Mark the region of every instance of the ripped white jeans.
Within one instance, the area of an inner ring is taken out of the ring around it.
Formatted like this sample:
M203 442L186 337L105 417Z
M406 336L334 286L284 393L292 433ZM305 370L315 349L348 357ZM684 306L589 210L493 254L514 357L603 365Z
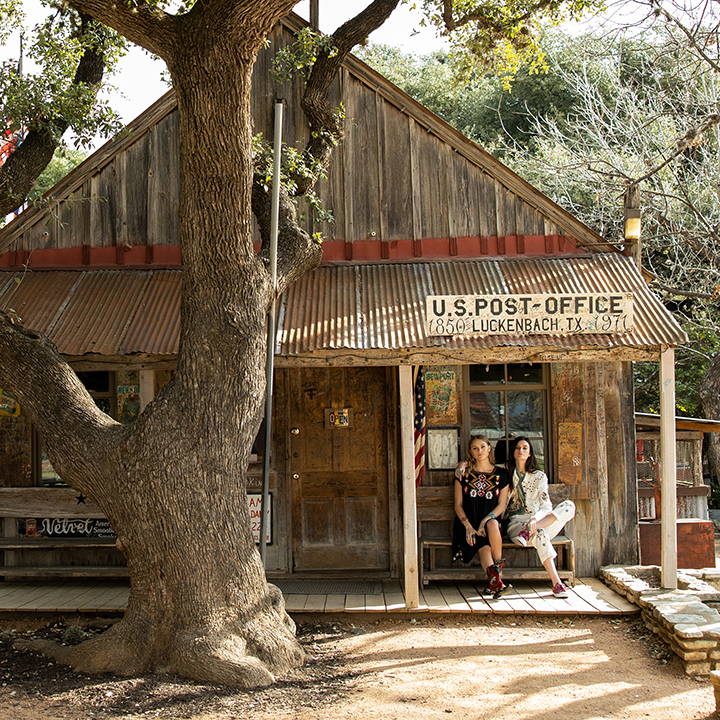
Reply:
M552 513L557 519L546 527L538 529L530 539L528 544L535 548L542 563L550 558L554 558L558 555L550 541L559 534L562 529L575 515L576 510L575 505L571 500L565 500L550 511L536 520L540 520L548 514ZM531 516L526 514L516 514L511 517L507 529L508 536L512 542L517 542L516 538L530 520Z

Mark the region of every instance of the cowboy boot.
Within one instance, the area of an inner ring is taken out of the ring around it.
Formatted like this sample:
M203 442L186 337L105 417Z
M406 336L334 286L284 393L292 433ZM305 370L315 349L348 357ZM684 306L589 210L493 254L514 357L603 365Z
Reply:
M501 577L501 571L504 566L504 561L500 561L499 563L495 563L487 568L486 571L488 578L488 584L483 594L488 594L493 596L493 599L498 599L506 587Z

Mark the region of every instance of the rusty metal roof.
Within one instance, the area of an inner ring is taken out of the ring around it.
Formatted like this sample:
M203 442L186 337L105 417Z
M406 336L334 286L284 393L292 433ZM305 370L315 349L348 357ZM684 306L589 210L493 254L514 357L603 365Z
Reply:
M304 276L284 294L279 312L277 352L282 358L341 349L360 351L390 351L416 348L487 349L503 347L548 348L562 350L623 348L653 350L686 342L685 333L647 286L631 259L615 254L601 253L583 257L541 258L498 258L477 260L323 266ZM178 353L182 270L123 270L37 270L25 273L0 270L0 310L12 309L27 327L47 334L63 354L77 356L88 354L115 355L170 355ZM623 334L571 335L502 335L456 338L426 337L424 325L426 295L535 294L562 293L633 292L635 328Z
M373 350L379 349L430 348L457 349L540 346L567 350L596 347L649 349L677 345L687 341L685 333L647 286L633 262L619 254L600 253L585 257L543 258L501 258L461 261L384 264L321 267L300 279L285 295L283 303L283 321L280 326L278 355L291 356L331 349ZM424 325L426 295L481 295L504 294L593 293L600 292L633 292L635 328L623 334L545 335L502 335L452 338L426 337Z
M50 271L35 270L30 272L0 272L0 309L13 311L26 327L46 334L63 354L76 356L90 354L113 355L143 353L168 356L177 352L179 336L179 290L182 271L154 270L108 270Z

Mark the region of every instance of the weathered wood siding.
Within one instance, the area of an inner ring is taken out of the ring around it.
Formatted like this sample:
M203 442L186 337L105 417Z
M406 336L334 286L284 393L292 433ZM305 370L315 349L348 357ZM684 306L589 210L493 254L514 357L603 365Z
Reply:
M577 513L569 534L575 539L577 568L580 575L595 575L602 565L613 563L633 564L639 562L639 546L637 520L637 497L634 438L634 410L631 363L559 363L551 366L552 427L555 459L558 459L558 423L582 421L583 431L580 484L567 486L567 495L576 503Z
M332 223L315 222L307 208L302 209L303 226L328 238L347 241L378 240L383 242L439 238L498 237L497 252L503 254L505 236L531 236L564 234L558 225L520 196L523 187L509 188L439 135L443 127L430 112L398 107L398 91L372 85L346 66L332 87L332 100L343 103L346 110L346 139L334 153L328 177L320 182L318 192L335 219ZM167 96L146 112L144 120L98 152L57 186L56 195L42 212L36 212L32 223L21 222L8 250L151 245L177 245L178 169L178 123L173 96ZM256 131L272 138L273 99L280 96L287 100L284 128L285 142L302 145L308 133L300 106L301 81L278 82L272 73L272 58L292 38L286 29L277 29L269 46L260 54L255 68L253 106Z

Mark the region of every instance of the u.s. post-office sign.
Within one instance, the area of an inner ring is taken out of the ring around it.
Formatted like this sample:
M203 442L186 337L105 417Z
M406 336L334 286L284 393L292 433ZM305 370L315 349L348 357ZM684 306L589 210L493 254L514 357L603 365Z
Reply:
M596 334L623 333L633 329L633 297L631 293L599 293L569 294L558 293L552 294L437 296L426 296L426 332L428 336L479 336L492 335L561 334L592 333Z

